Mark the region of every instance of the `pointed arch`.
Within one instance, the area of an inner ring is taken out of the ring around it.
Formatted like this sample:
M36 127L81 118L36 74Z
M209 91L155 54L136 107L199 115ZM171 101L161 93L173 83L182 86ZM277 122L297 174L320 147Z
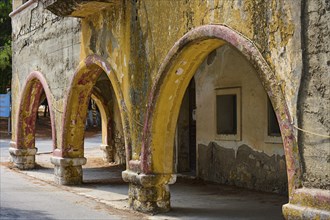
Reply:
M52 132L53 150L55 150L57 145L56 140L55 120L52 102L50 90L46 80L43 75L39 71L34 71L30 73L25 81L22 92L20 96L20 100L19 107L17 114L16 137L15 143L12 143L12 146L19 149L31 149L35 147L35 125L41 96L43 91L45 92L48 103L50 115L51 124Z
M95 102L100 112L101 118L102 136L102 144L107 145L111 144L108 142L111 137L108 137L112 135L111 131L109 131L110 122L111 118L109 110L107 109L105 101L101 94L97 93L93 93L92 92L91 97Z
M144 128L144 136L141 151L141 162L140 167L143 173L166 174L171 174L173 171L173 147L176 124L183 96L190 81L198 68L208 54L215 49L227 44L229 44L238 50L255 68L259 78L273 105L280 126L284 147L287 169L289 195L291 195L292 191L301 185L301 174L300 159L298 151L297 141L295 136L287 103L279 82L275 74L271 69L256 46L252 42L241 34L224 25L204 25L190 31L178 40L167 55L159 70L154 82L148 101L148 106Z
M119 82L116 75L108 62L102 58L96 55L89 55L82 61L80 63L71 80L66 98L64 109L65 111L63 119L62 147L55 152L53 156L57 156L65 158L77 158L85 156L83 147L84 143L84 132L87 109L89 100L92 94L92 89L101 73L105 73L109 77L121 114L120 116L122 121L125 142L126 154L128 158L129 156L127 144L128 140L127 132L129 128L128 118L126 116L126 108Z

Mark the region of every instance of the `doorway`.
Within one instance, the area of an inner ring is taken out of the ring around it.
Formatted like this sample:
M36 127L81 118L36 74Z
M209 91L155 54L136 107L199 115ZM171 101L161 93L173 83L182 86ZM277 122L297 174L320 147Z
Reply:
M176 173L192 176L196 176L196 97L195 82L193 78L190 82L188 87L186 91L182 102L178 120L177 125L175 141L175 147L176 151L175 155L175 169Z

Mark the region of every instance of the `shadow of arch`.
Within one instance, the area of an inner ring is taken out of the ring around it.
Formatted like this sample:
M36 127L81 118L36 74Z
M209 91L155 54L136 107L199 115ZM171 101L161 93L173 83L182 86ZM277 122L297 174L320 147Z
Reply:
M239 33L223 25L206 25L194 29L190 31L179 40L175 44L167 55L155 79L153 87L150 94L146 116L144 133L141 154L142 159L140 166L143 173L170 174L173 172L173 147L176 124L182 100L187 87L197 69L209 53L218 48L226 44L230 44L240 52L255 68L259 78L273 105L279 124L282 136L287 167L288 185L289 197L294 189L301 185L301 173L300 160L297 143L291 122L291 118L285 98L275 74L271 69L253 42L248 39Z
M71 80L64 108L65 112L63 119L63 127L62 144L61 149L57 149L54 153L55 156L66 158L80 158L84 157L84 134L86 117L89 101L92 94L92 90L100 74L104 72L108 76L121 112L120 116L122 121L127 159L130 155L128 147L129 137L126 135L129 128L128 117L126 117L126 108L123 96L121 91L120 84L111 66L102 58L96 55L88 55L79 65Z
M56 134L53 108L52 103L51 94L46 80L40 72L34 71L28 75L22 90L18 113L17 112L16 138L15 143L11 143L12 147L19 149L33 149L35 146L35 127L36 119L42 93L45 92L48 101L52 132L53 151L57 148L56 138Z

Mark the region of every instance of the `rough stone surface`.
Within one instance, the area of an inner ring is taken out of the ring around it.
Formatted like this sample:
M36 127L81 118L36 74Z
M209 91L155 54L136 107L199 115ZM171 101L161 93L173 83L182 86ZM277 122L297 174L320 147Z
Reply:
M70 166L66 167L55 165L54 168L54 181L56 184L63 185L77 185L82 184L82 166Z
M106 145L101 145L100 148L103 152L103 160L106 162L114 162L113 157L114 157L113 152L114 150L112 146Z
M315 219L325 220L330 219L330 212L328 211L317 209L308 207L304 207L297 205L287 204L282 207L284 217L289 220L298 219L306 220Z
M37 150L36 148L30 149L23 149L11 148L9 149L10 157L10 161L18 168L22 170L26 170L33 169L35 166L35 157Z
M170 195L169 186L167 185L161 185L149 187L144 187L140 185L136 185L130 182L129 187L129 193L128 191L129 199L129 203L130 207L141 212L154 213L166 212L170 210Z
M299 110L299 127L311 132L329 136L330 132L330 113L329 109L330 103L330 35L330 5L329 1L323 0L316 0L314 1L304 1L302 23L303 21L303 58L304 62L298 108ZM305 187L318 188L330 190L330 139L305 132L299 132L299 144L303 162L304 174L303 184Z
M202 145L198 145L199 153L199 162L198 166L199 172L199 176L204 179L210 181L253 189L269 192L274 192L283 194L287 194L287 181L285 161L284 156L269 156L264 153L253 151L252 149L245 145L240 146L236 152L232 149L228 149L211 142L208 146ZM205 161L209 161L206 164Z
M82 175L83 177L82 169L82 165L86 164L87 161L86 158L69 158L51 157L51 163L54 164L54 173L55 183L62 185L74 185L81 184L82 182Z

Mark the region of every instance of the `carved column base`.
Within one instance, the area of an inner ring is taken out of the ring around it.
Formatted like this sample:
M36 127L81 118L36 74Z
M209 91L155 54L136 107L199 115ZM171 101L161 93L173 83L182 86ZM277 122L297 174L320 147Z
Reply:
M285 219L307 219L305 220L314 219L330 219L330 212L325 210L322 210L311 207L306 207L298 205L292 204L287 204L282 207L283 214Z
M168 212L170 209L170 197L169 184L173 184L176 179L176 175L152 175L138 174L131 171L125 170L122 174L124 181L129 182L129 204L131 208L137 211L149 213L153 213Z
M35 168L35 156L37 152L37 148L27 149L22 149L12 148L13 147L9 148L10 157L10 161L14 163L15 167L16 167L22 170L26 170Z
M106 162L114 162L114 150L113 146L106 145L102 144L100 147L100 148L103 152L103 160Z
M55 165L54 169L55 183L62 185L78 185L82 183L82 178L83 174L82 169L82 165L86 164L87 161L86 158L67 158L55 157L51 157L51 163Z
M282 209L285 219L330 219L330 190L317 189L305 188L301 188L295 190L288 204L283 205Z

